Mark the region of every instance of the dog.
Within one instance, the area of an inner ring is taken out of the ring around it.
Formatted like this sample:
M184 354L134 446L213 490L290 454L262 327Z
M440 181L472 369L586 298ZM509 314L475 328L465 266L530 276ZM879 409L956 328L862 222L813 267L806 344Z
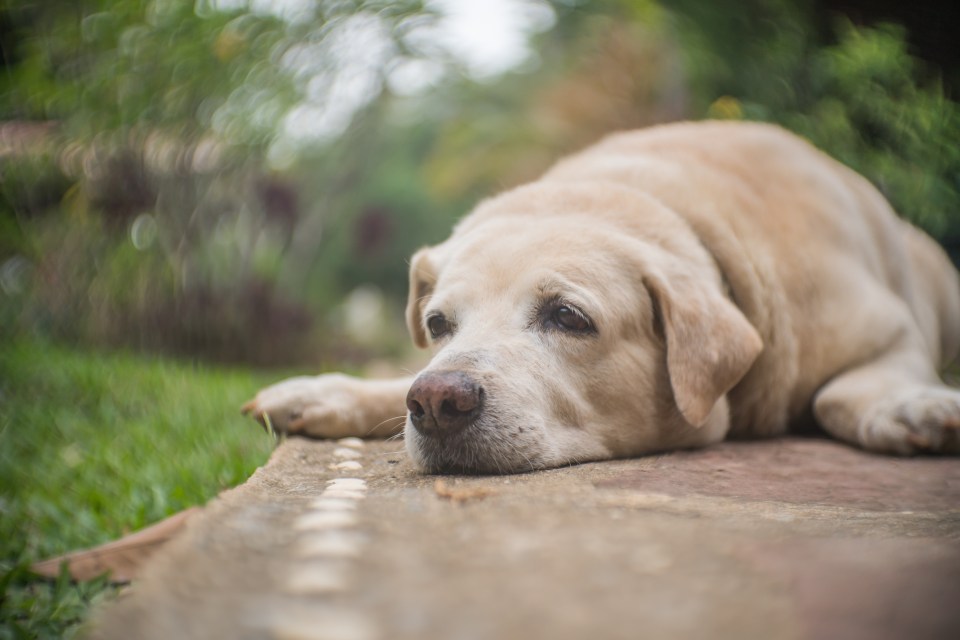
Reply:
M363 380L335 374L289 379L262 390L242 409L282 432L318 437L389 436L401 430L392 419L404 413L403 436L412 461L425 472L508 473L710 445L726 438L774 437L810 420L835 438L870 451L894 454L960 453L960 391L947 386L938 375L960 352L960 277L944 252L933 240L896 216L889 204L867 180L789 132L768 124L709 121L671 124L614 135L558 163L537 180L480 203L442 244L420 250L411 260L406 318L414 343L434 351L429 365L413 379Z

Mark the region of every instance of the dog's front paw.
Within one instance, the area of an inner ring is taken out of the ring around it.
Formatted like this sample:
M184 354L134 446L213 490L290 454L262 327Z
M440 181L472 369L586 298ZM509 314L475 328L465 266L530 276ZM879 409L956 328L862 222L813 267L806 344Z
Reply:
M859 426L859 437L864 447L870 450L907 455L923 452L960 454L960 391L944 387L924 387L909 391L878 404L864 416Z
M280 433L300 434L324 438L337 438L361 435L364 428L359 409L360 398L358 388L360 381L342 374L326 374L318 376L307 376L291 378L265 388L258 392L255 398L242 406L241 411L257 419L264 427Z

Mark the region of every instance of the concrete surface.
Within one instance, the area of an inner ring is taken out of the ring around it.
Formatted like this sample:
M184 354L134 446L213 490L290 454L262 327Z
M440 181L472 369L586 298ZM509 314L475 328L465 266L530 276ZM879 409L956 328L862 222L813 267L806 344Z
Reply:
M826 440L796 439L724 444L711 449L499 477L427 477L413 471L399 442L314 442L292 438L244 485L221 495L188 523L187 528L151 561L140 579L122 598L98 611L91 635L95 638L313 638L337 640L412 639L610 638L921 639L960 638L960 458L895 459L865 454Z

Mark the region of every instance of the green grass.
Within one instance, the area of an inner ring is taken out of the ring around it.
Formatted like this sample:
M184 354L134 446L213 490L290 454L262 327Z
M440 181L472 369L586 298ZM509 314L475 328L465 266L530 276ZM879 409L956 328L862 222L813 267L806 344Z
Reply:
M96 355L34 342L20 342L0 347L0 628L0 639L28 637L68 637L77 633L92 602L111 596L113 589L102 580L76 586L64 577L54 582L34 579L26 569L31 562L78 548L100 544L150 524L187 507L206 502L221 490L241 483L268 458L274 443L253 422L240 417L237 407L261 386L278 377L260 378L251 373L229 371L128 355Z

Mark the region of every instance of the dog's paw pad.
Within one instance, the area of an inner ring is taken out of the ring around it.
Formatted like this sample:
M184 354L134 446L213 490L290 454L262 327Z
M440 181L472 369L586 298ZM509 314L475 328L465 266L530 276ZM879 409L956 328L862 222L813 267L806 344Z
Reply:
M860 438L867 449L909 455L923 452L946 453L960 453L960 391L947 388L931 387L909 392L880 404L864 417L860 426Z

